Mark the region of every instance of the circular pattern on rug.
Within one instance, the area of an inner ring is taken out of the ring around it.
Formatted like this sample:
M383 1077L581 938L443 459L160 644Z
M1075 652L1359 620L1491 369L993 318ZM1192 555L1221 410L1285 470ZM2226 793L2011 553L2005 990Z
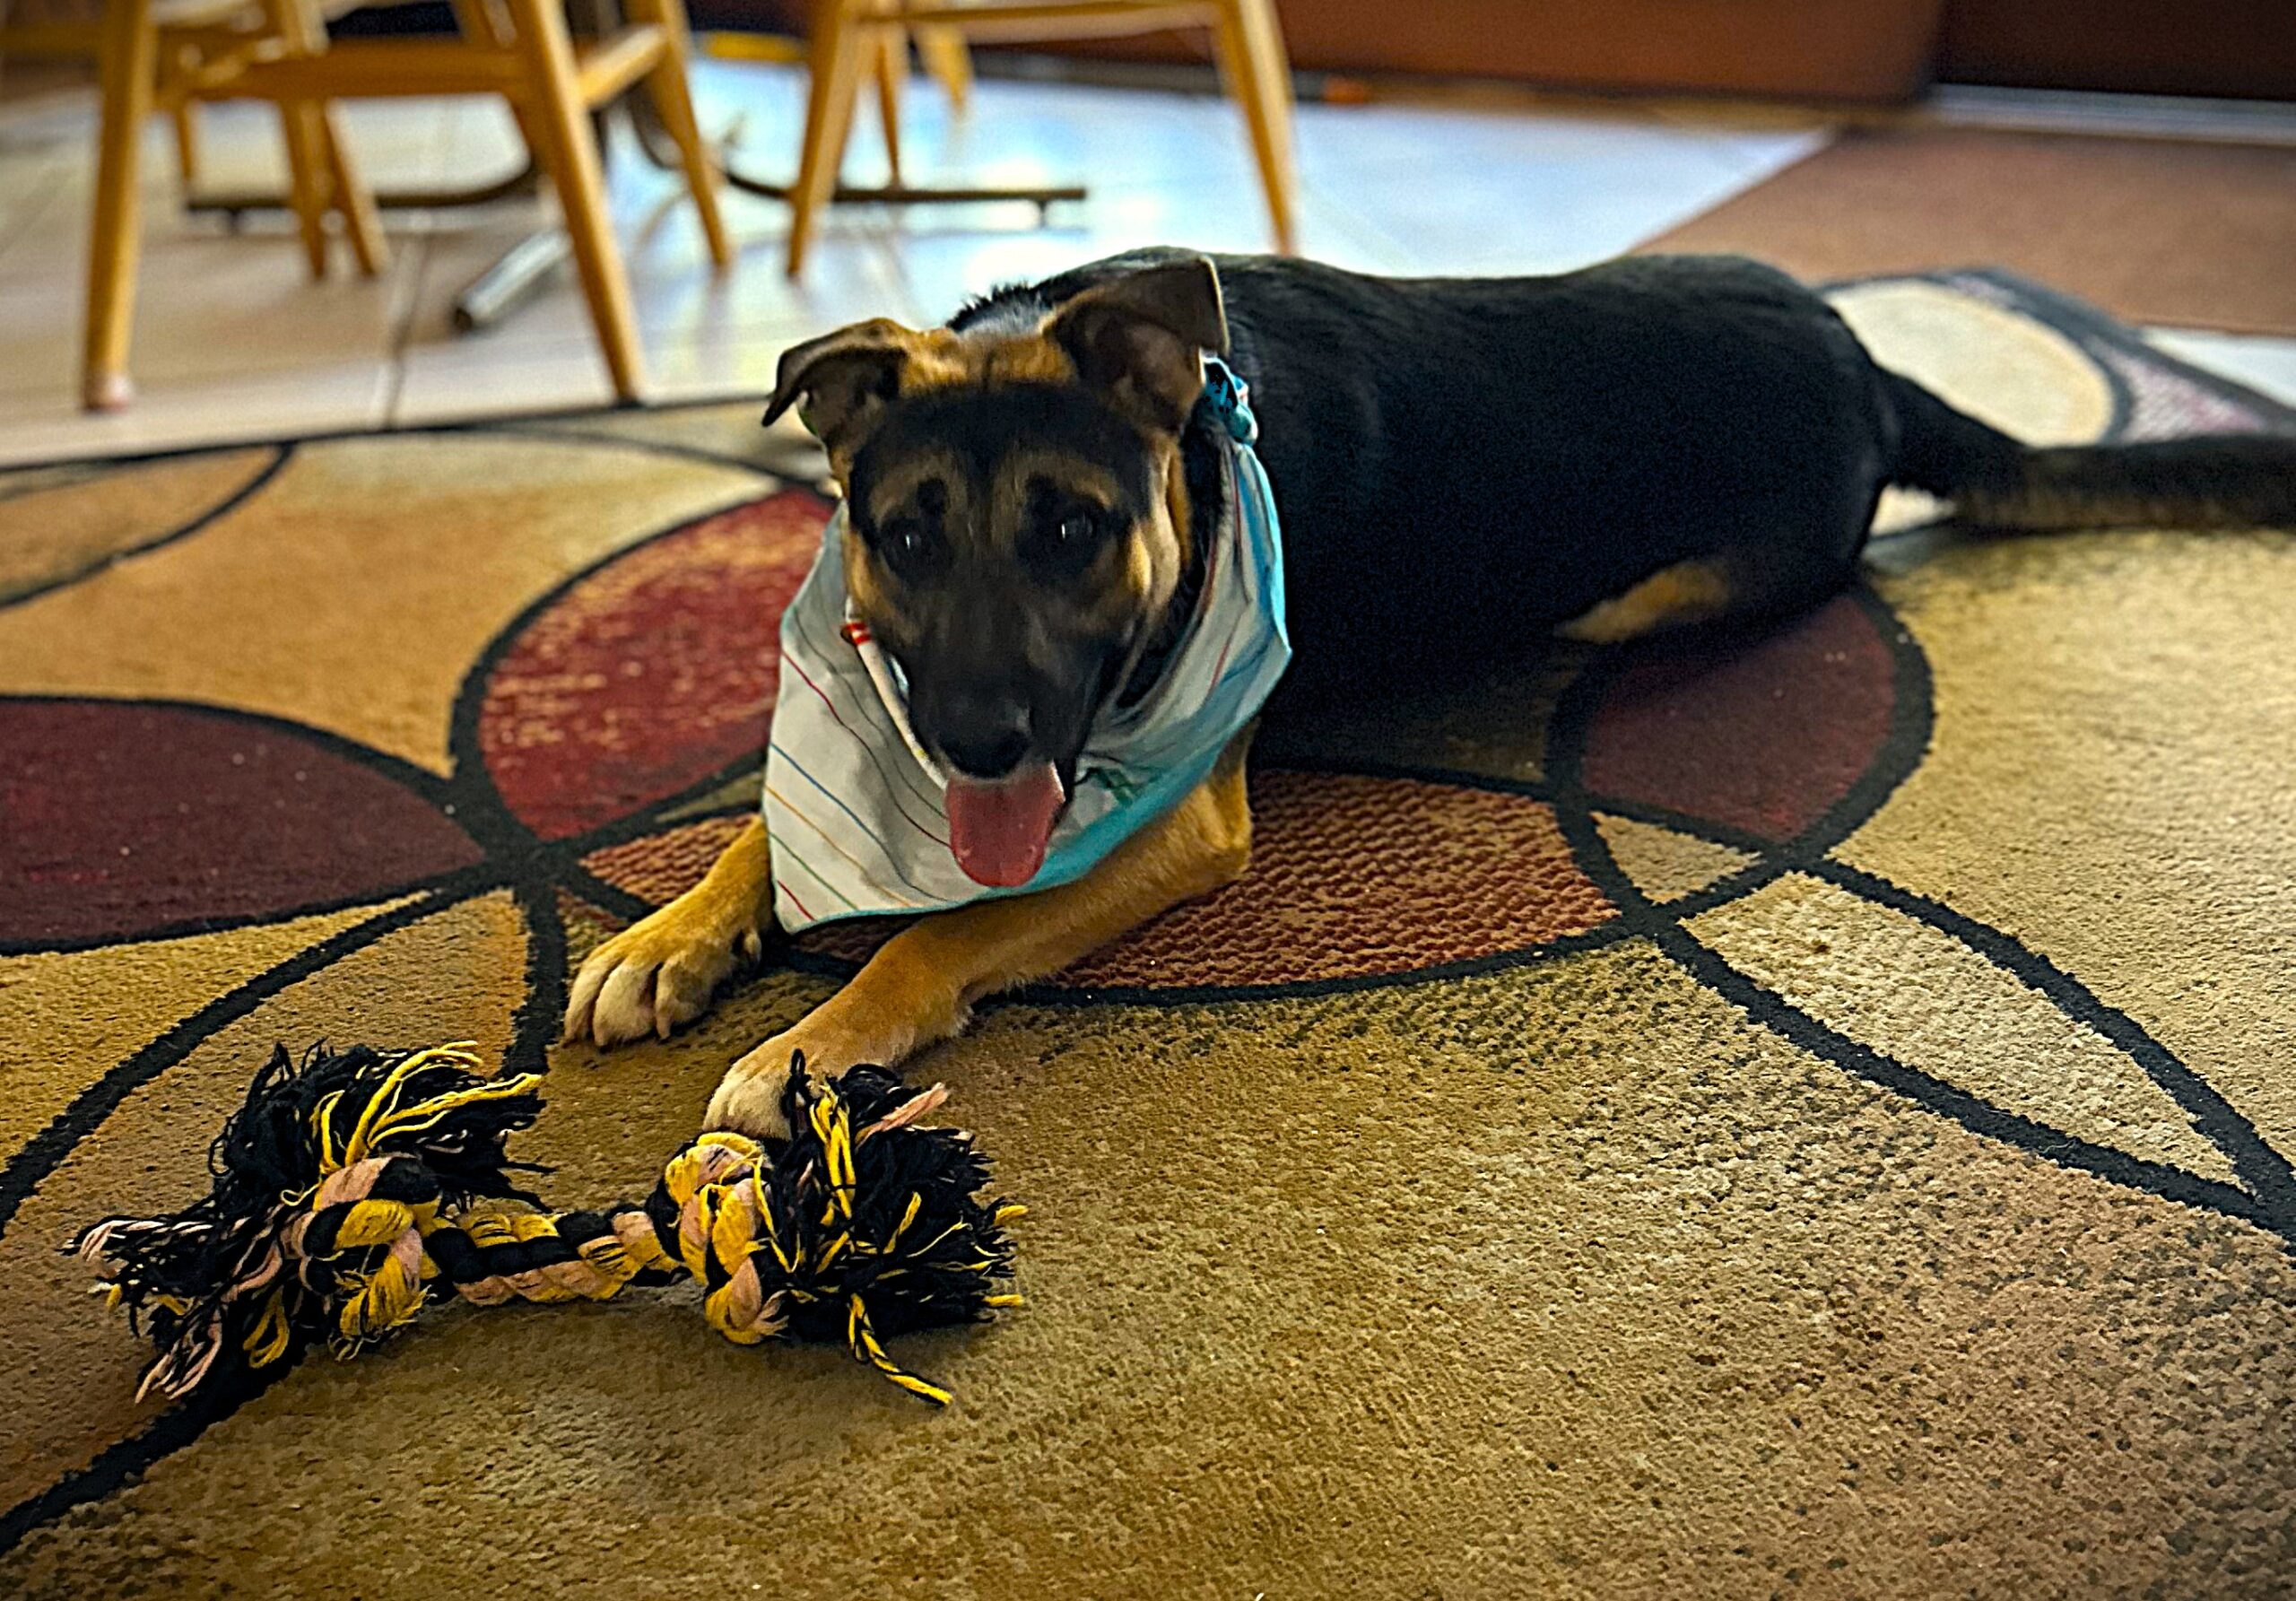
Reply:
M1612 918L1613 908L1578 868L1549 805L1500 790L1357 775L1273 770L1252 774L1253 856L1245 877L1219 892L1173 909L1072 966L1048 982L1064 989L1257 989L1448 970L1489 956L1531 952L1589 932ZM805 950L853 961L864 960L892 930L882 919L824 926L801 938Z
M1641 657L1610 682L1587 731L1582 776L1587 789L1602 800L1646 805L1775 843L1791 840L1843 798L1876 761L1893 718L1897 681L1890 647L1873 615L1845 596L1766 635Z
M788 490L719 513L620 553L560 589L530 615L485 674L476 740L487 772L511 814L544 839L566 838L665 798L763 746L779 667L778 618L808 571L830 509L810 490Z
M575 952L688 886L755 812L756 767L772 700L776 621L809 563L828 504L724 450L607 438L619 417L587 420L595 477L643 484L644 518L570 514L564 442L536 451L530 430L482 430L498 530L532 558L513 582L473 572L483 649L396 627L371 683L285 657L325 733L233 703L186 705L248 641L193 626L165 649L90 632L122 604L178 595L152 574L220 546L212 526L152 529L153 567L133 556L0 610L0 655L20 695L1 705L0 787L0 955L30 1051L51 1048L38 1010L112 998L138 983L151 1018L58 1066L0 1179L0 1231L44 1266L16 1282L44 1310L64 1294L49 1255L65 1208L91 1215L117 1172L196 1172L213 1111L240 1044L338 1026L407 1040L466 1030L512 1073L589 1061L587 1045L554 1046ZM1946 900L1893 883L1865 851L1925 797L1892 792L1922 761L1932 729L1926 657L1878 596L1864 590L1759 638L1692 650L1655 648L1567 658L1550 690L1484 704L1414 745L1477 768L1370 770L1377 741L1338 748L1329 770L1256 770L1257 859L1239 884L1137 930L1031 996L1082 1006L1106 994L1170 1008L1176 1027L1225 1030L1253 1009L1187 1006L1413 984L1637 942L1531 988L1574 1001L1582 976L1609 963L1697 987L1696 1007L1723 1030L1765 1031L1805 1057L1796 1073L1839 1073L2029 1157L2199 1214L2296 1240L2284 1134L2217 1051L2189 1065L2065 965ZM12 1514L26 1528L100 1495L199 1433L201 1419L154 1427L100 1384ZM636 1093L658 1113L674 1070L709 1069L729 1035L820 990L797 984L707 1031L557 1076L552 1133L606 1149ZM2118 405L2111 428L2290 418L2028 296L2019 314L2057 322L2102 370L2136 368L2216 409ZM388 518L436 444L413 435L279 446L280 472L246 485L246 508L276 514L291 467L359 459L350 505ZM243 563L222 569L249 604L326 629L363 622L408 564L377 559L327 593ZM152 700L105 699L39 654L89 640L184 676L134 680ZM834 976L886 930L827 929L788 953L791 966ZM473 529L406 516L406 548L436 549L432 594ZM1478 1044L1445 1071L1524 1070L1520 1040ZM580 557L531 532L537 506L592 528ZM80 1358L77 1284L42 1335ZM1292 1014L1266 1012L1275 1051L1316 1048ZM1411 1019L1433 1010L1414 995L1387 1008L1412 1057ZM1980 1061L1967 1047L1982 1029L2022 1047ZM1021 1023L1052 1055L1068 1019ZM1723 1058L1641 1066L1719 1078ZM1296 1009L1379 1011L1354 998ZM535 593L608 546L613 554ZM1940 760L1922 791L1955 779Z
M0 947L35 947L131 939L180 927L211 928L374 900L481 859L481 850L454 820L373 759L291 726L196 707L86 700L0 700Z

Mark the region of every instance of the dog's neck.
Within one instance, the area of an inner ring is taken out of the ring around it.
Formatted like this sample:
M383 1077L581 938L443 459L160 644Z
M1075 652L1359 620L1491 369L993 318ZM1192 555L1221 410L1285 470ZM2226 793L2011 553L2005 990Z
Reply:
M1222 518L1231 514L1231 490L1219 444L1225 428L1200 405L1182 433L1175 483L1168 492L1168 506L1183 548L1182 568L1174 591L1129 667L1112 703L1121 709L1139 703L1162 677L1201 603L1210 552Z

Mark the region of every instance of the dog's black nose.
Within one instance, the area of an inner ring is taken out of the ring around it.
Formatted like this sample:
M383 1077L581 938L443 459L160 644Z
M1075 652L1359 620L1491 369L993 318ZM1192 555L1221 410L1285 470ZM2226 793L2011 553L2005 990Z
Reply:
M1030 742L1023 720L1024 715L1016 709L1008 713L988 713L967 719L964 727L944 731L939 743L944 755L961 774L986 781L1000 779L1012 771L1028 753Z

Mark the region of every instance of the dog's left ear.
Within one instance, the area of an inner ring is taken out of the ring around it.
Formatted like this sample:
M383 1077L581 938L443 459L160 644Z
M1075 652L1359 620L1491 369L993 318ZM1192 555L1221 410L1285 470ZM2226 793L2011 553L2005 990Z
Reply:
M1194 257L1135 272L1080 292L1057 308L1041 331L1068 354L1084 382L1099 389L1122 412L1146 426L1175 433L1184 425L1203 387L1202 353L1225 354L1230 345L1218 272L1208 257Z

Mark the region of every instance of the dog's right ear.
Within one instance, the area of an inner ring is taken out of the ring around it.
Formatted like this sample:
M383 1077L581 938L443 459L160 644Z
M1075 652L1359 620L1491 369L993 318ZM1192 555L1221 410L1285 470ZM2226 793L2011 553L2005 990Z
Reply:
M852 326L793 347L784 353L778 365L776 387L761 421L769 426L796 405L800 422L827 449L841 469L881 420L888 405L900 395L903 372L920 336L890 319L879 318Z

